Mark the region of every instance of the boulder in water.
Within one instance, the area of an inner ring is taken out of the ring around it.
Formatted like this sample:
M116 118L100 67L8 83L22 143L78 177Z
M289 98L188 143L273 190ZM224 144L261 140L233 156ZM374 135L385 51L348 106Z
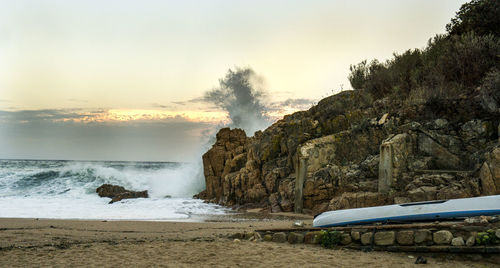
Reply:
M110 204L121 200L123 199L136 198L148 198L148 194L147 190L143 191L129 191L116 195L118 196L113 197L111 201L110 200Z
M147 190L143 191L132 191L128 190L121 186L108 184L104 184L102 185L96 189L97 194L101 197L108 197L113 199L109 202L110 204L121 200L123 199L136 198L149 198Z

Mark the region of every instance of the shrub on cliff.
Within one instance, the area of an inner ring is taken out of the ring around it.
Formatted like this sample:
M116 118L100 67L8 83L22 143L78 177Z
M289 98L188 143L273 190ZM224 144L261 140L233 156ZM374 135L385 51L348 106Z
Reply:
M483 35L492 34L499 37L500 31L500 1L496 0L474 0L470 2L463 4L450 23L445 26L450 35L461 35L468 32L473 32L479 35Z
M499 66L499 61L498 56L500 53L500 43L498 38L491 35L479 36L471 32L458 36L453 36L449 37L439 35L430 40L428 45L422 54L422 60L424 64L422 81L424 86L428 88L458 87L465 88L473 86L477 86L486 73L493 67Z
M356 65L350 65L350 72L351 72L348 77L348 78L353 89L361 89L365 87L366 80L367 80L370 73L369 71L369 67L366 60L362 61Z
M382 63L374 59L369 63L365 60L358 64L350 66L349 81L354 89L366 89L376 99L389 95L394 95L397 99L414 95L413 91L418 90L418 96L432 96L432 98L454 98L461 92L466 92L479 84L486 74L494 68L500 69L500 43L498 35L500 28L500 1L492 0L475 0L463 5L457 15L447 27L449 34L439 35L430 39L427 46L423 49L411 49L401 54L394 54L393 58Z
M392 94L399 98L407 96L414 90L427 91L424 95L436 95L446 98L453 98L458 92L467 90L479 85L487 73L495 68L500 68L500 39L492 35L480 36L470 32L459 36L438 35L430 39L426 48L422 50L416 49L407 51L401 54L394 54L393 58L383 63L374 60L368 64L365 60L356 65L351 65L349 79L354 89L366 89L376 99Z

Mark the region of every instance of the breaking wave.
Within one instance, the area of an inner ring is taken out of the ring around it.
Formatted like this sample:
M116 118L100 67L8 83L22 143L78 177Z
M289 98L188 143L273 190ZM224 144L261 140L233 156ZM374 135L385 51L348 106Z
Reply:
M76 218L81 219L134 219L153 220L184 219L189 218L193 215L216 214L223 214L225 210L218 206L204 203L190 197L204 188L204 182L201 176L195 173L199 170L189 163L147 162L101 162L69 161L35 160L0 160L0 217ZM151 199L129 199L108 206L109 198L99 198L94 189L105 183L120 185L128 189L137 191L148 190Z

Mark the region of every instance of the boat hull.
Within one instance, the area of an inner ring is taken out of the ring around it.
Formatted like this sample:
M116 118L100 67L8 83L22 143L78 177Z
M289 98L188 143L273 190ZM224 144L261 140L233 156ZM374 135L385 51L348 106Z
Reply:
M500 214L500 195L488 196L469 198L433 201L384 206L361 208L340 210L325 212L316 216L313 222L313 227L328 227L365 224L380 222L387 222L391 221L404 222L434 220L469 217L484 215L496 215Z

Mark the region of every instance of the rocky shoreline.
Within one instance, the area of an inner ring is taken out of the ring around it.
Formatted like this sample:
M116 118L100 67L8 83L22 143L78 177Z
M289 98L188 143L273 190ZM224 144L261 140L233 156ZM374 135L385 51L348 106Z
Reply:
M363 90L345 91L322 100L311 109L286 116L265 130L257 132L249 138L243 130L224 128L217 133L215 145L202 156L207 189L196 196L207 201L234 207L263 207L273 212L288 211L303 212L312 214L330 210L432 200L470 197L484 195L500 194L500 146L499 139L500 99L479 89L453 98L410 102L391 97L374 100Z

